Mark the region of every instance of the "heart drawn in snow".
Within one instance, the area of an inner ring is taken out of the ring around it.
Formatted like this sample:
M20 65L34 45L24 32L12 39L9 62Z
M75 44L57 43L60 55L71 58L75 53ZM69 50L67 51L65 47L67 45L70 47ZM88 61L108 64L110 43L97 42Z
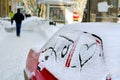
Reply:
M83 44L83 45L80 49L79 55L80 65L82 67L92 58L95 53L97 46L97 44L96 43L93 43L89 44Z

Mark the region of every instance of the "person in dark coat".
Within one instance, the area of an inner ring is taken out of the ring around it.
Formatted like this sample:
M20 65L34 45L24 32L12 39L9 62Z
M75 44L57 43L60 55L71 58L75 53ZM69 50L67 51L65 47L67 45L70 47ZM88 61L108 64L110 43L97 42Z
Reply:
M20 37L21 28L22 20L24 20L24 16L21 12L20 14L20 9L17 9L17 14L16 12L12 20L15 20L16 24L16 36Z

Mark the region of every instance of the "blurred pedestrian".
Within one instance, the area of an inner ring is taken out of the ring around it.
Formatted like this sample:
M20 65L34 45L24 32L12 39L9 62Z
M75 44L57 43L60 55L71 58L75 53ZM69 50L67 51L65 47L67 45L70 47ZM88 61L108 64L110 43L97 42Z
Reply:
M13 24L13 20L12 19L14 16L14 12L12 10L9 14L9 16L11 20L11 24Z
M40 17L41 8L38 8L38 17Z
M20 9L17 9L17 13L15 13L14 18L13 16L12 20L15 20L16 24L16 36L20 37L21 28L22 22L23 19L24 21L24 16L21 12L20 14Z

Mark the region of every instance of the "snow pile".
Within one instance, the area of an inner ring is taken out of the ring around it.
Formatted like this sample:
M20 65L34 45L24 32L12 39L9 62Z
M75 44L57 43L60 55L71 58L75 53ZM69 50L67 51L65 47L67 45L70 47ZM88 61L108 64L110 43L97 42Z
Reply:
M23 29L30 30L35 30L33 29L41 25L42 24L42 20L44 19L34 16L27 18L25 18L22 24L23 28Z
M10 27L11 24L10 21L6 20L0 20L0 25L5 28L6 26L7 28Z
M58 27L53 25L49 25L49 21L47 21L41 18L34 16L27 18L23 21L22 28L22 30L25 30L37 32L43 35L40 36L47 37L51 37L48 35L51 35L52 37L53 33L55 33L62 25Z
M63 24L60 25L59 23L59 26L49 25L49 21L47 21L39 17L33 16L32 17L26 18L23 20L22 24L22 28L20 28L24 31L29 31L38 32L39 34L43 34L41 36L45 38L50 38L49 34L50 35L52 36L59 28L63 26ZM16 27L15 20L11 26L11 22L6 20L0 20L1 26L3 26L7 32L11 32L15 31L15 25Z
M1 21L0 23L0 42L3 40L6 35L6 33L3 26L1 25Z

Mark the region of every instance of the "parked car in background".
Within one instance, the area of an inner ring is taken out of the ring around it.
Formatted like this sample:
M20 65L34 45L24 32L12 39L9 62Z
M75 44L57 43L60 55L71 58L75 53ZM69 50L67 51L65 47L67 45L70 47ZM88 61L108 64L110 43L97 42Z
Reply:
M72 26L68 25L63 27L54 34L50 39L42 48L38 50L34 49L30 49L30 50L28 54L26 62L26 66L24 70L24 74L25 80L74 80L112 80L110 75L106 68L104 58L105 60L104 54L103 45L104 47L102 38L97 35L93 33L90 33L85 31L81 31L81 28L79 27L85 27L83 26Z
M120 13L117 17L117 23L120 23Z

